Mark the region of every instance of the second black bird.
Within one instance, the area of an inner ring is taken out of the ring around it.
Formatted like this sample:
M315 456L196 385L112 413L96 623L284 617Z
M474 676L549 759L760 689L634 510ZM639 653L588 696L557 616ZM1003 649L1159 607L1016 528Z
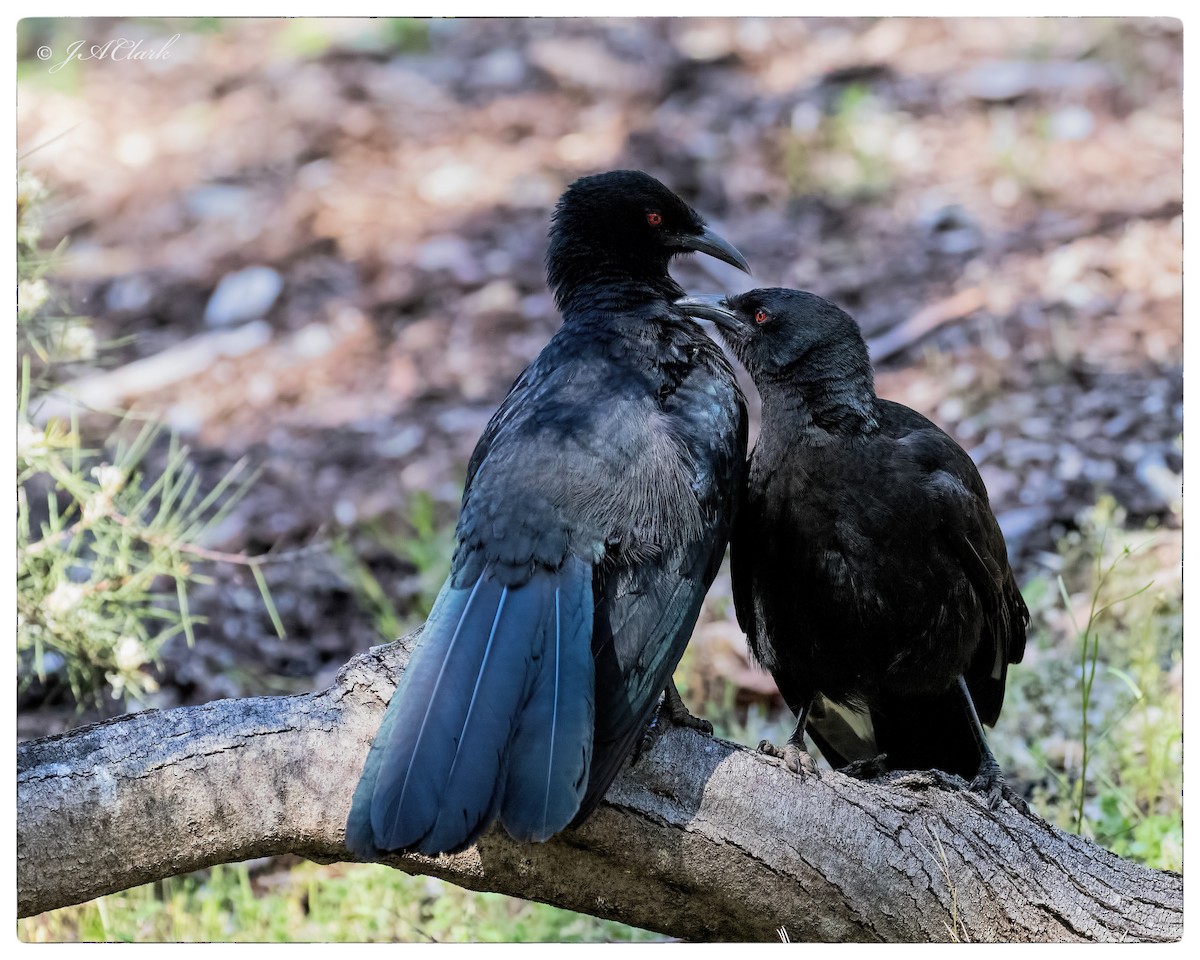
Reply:
M938 769L958 774L996 801L1008 790L979 723L995 724L1004 696L1007 667L1023 656L1028 615L1008 561L1006 547L978 471L966 452L938 427L911 408L876 397L868 351L856 322L834 304L810 293L776 288L755 290L736 296L687 298L679 304L694 316L710 319L751 374L762 396L762 431L750 460L746 491L731 545L735 608L754 655L771 673L798 723L783 751L764 745L796 772L813 767L803 742L806 726L835 766L885 753L892 769Z

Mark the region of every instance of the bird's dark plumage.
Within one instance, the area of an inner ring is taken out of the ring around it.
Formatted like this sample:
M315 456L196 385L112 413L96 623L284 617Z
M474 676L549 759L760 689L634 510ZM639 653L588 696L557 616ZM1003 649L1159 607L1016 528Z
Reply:
M452 568L372 746L347 825L347 846L366 857L384 849L450 853L471 844L497 817L515 839L543 841L593 810L637 741L681 656L730 534L736 492L742 483L747 430L744 399L720 350L671 302L683 293L666 271L672 255L703 251L745 268L743 258L657 180L639 172L619 171L576 181L559 202L551 231L546 270L565 322L535 361L522 373L484 431L468 467Z
M828 300L798 290L762 289L730 297L689 298L679 302L692 315L711 319L755 380L763 400L762 431L753 453L731 550L735 608L755 656L772 674L799 722L792 743L802 753L805 724L834 765L884 752L893 769L942 769L970 779L985 773L983 785L996 796L1004 783L977 726L971 724L966 703L972 700L982 723L995 724L1003 701L1007 666L1022 660L1028 619L985 488L974 463L956 442L922 415L900 404L877 398L867 348L855 321Z

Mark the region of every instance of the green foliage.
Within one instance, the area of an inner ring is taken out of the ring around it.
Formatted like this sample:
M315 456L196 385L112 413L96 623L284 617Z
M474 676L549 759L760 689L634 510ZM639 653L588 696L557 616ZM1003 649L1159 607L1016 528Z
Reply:
M429 20L421 18L398 17L355 21L328 20L313 18L298 18L287 22L275 37L275 45L282 54L311 59L319 57L334 47L376 53L421 53L429 48Z
M1102 499L1060 548L1062 588L1055 590L1045 580L1027 586L1024 593L1034 615L1035 629L1025 662L1010 671L1010 689L995 743L1023 778L1045 781L1035 794L1035 807L1056 824L1088 836L1117 853L1158 868L1182 868L1182 708L1180 663L1182 655L1182 584L1175 571L1164 565L1157 540L1170 534L1125 529L1125 517L1110 497Z
M407 619L401 615L388 591L381 585L368 564L362 559L344 537L332 543L332 551L341 563L342 574L348 582L361 608L370 615L381 638L388 643L396 639L406 632Z
M1127 544L1118 556L1104 567L1104 542L1108 531L1106 526L1101 532L1099 545L1096 551L1087 622L1084 627L1080 628L1071 609L1071 600L1062 577L1058 577L1059 590L1081 645L1080 694L1080 709L1082 734L1080 772L1076 790L1078 797L1075 830L1081 833L1083 825L1083 804L1088 771L1090 722L1089 711L1099 657L1100 632L1099 627L1103 616L1114 607L1141 594L1153 584L1148 584L1119 599L1107 599L1105 588L1120 564L1132 554ZM1133 686L1135 696L1142 698L1142 693Z
M62 314L46 276L61 252L61 246L47 255L41 251L41 208L47 197L46 189L36 178L23 171L18 178L17 217L18 287L17 317L18 353L29 360L27 377L34 377L23 385L24 396L44 390L55 367L64 367L76 362L92 360L96 354L96 341L85 319Z
M429 20L424 18L398 17L385 19L385 33L394 49L402 53L419 53L429 50Z
M146 476L142 464L160 432L152 423L133 431L128 421L118 425L101 452L85 449L78 422L38 416L42 397L63 363L94 356L95 342L81 318L60 315L44 279L54 260L39 258L36 212L45 192L33 177L21 176L18 200L18 290L17 340L21 369L18 385L17 540L18 678L22 688L54 681L66 684L77 704L100 701L106 689L115 698L142 699L155 688L148 670L166 639L183 632L191 643L197 618L189 612L187 585L200 579L193 566L201 560L229 560L251 564L278 630L282 630L254 560L214 553L195 544L234 507L254 477L241 477L245 465L239 464L210 491L204 492L183 448L171 437L164 467L155 477Z
M18 453L18 651L32 671L21 679L47 682L47 655L54 652L77 703L97 696L106 683L115 697L141 698L155 686L145 670L166 640L182 630L192 642L195 619L188 610L186 587L193 574L189 546L208 526L221 521L246 489L245 482L218 508L214 505L236 479L236 471L201 498L198 480L186 462L187 451L173 443L163 472L143 489L139 464L158 431L147 425L130 444L117 444L111 461L88 467L93 460L81 448L78 430L52 420L44 432L22 419ZM31 501L35 483L44 492L45 518L35 525ZM161 589L160 578L170 580L174 590Z
M381 636L388 641L394 640L426 619L449 572L454 545L454 524L439 519L434 500L427 492L418 491L409 499L409 515L399 522L399 531L390 529L382 523L369 524L360 532L383 551L417 570L420 583L419 591L406 613L401 613L393 599L379 582L369 566L345 539L334 545L334 551L342 563L344 573L361 605L372 617Z
M433 497L424 491L418 491L410 498L407 530L399 535L381 535L381 543L414 566L421 577L421 592L417 612L422 620L427 617L442 585L450 571L450 564L455 541L453 523L439 526Z
M214 867L209 871L165 880L20 921L17 934L24 942L203 942L616 942L662 940L660 936L624 925L497 894L469 892L432 878L410 876L376 864L320 865L300 861L289 869L264 873L242 864Z
M859 201L883 195L890 189L894 178L894 169L889 154L892 136L897 127L895 115L886 112L866 86L852 83L842 91L832 111L795 124L783 140L783 172L793 195L802 195L813 192L828 192Z

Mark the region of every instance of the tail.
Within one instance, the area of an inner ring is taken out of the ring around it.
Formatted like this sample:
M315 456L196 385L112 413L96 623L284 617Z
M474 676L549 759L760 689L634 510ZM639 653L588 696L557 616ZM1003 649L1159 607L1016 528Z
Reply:
M878 748L888 756L888 768L895 770L916 770L937 769L960 776L970 782L978 772L981 754L957 688L952 688L944 692L932 695L908 695L884 694L871 712Z
M882 691L871 707L844 706L818 697L805 730L834 769L851 762L869 760L881 753L887 754L887 767L892 770L918 770L937 769L958 775L969 781L975 777L982 756L957 689L953 687L945 692L931 695L916 695Z
M557 572L541 571L517 588L498 582L486 566L474 585L444 585L373 743L355 795L347 827L347 847L367 858L379 851L410 850L430 855L461 850L476 840L498 815L517 839L545 839L568 824L582 796L591 749L593 679L590 646L592 607L590 566L571 556Z
M970 782L978 774L982 755L957 682L940 694L921 696L885 694L872 712L879 748L888 754L888 765L893 769L937 769L956 774ZM995 607L985 616L980 641L963 677L981 724L992 727L997 722L1004 698L1008 665L1022 661L1030 615L1009 568Z
M863 761L873 759L880 753L871 719L871 711L866 707L838 704L819 695L814 701L810 710L806 731L830 766L836 769L855 761Z
M511 836L522 841L544 841L569 824L578 810L586 788L593 747L594 705L594 670L590 640L593 623L592 571L580 562L581 574L555 586L553 625L547 632L542 662L513 739L501 813L502 824Z

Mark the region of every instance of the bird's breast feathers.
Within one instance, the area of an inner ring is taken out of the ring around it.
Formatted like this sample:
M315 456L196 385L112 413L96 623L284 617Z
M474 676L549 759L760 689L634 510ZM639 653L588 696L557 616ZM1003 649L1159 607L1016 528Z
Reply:
M711 502L720 495L717 463L733 456L714 440L732 432L706 421L704 410L676 413L662 409L655 399L629 391L598 390L594 395L580 390L581 382L564 380L552 413L548 413L544 392L538 410L511 408L473 477L460 518L459 536L490 553L499 551L510 564L522 561L509 553L517 544L532 563L555 563L561 559L561 543L545 544L544 531L570 529L570 549L583 557L617 549L630 556L654 556L665 545L691 544L709 534Z

